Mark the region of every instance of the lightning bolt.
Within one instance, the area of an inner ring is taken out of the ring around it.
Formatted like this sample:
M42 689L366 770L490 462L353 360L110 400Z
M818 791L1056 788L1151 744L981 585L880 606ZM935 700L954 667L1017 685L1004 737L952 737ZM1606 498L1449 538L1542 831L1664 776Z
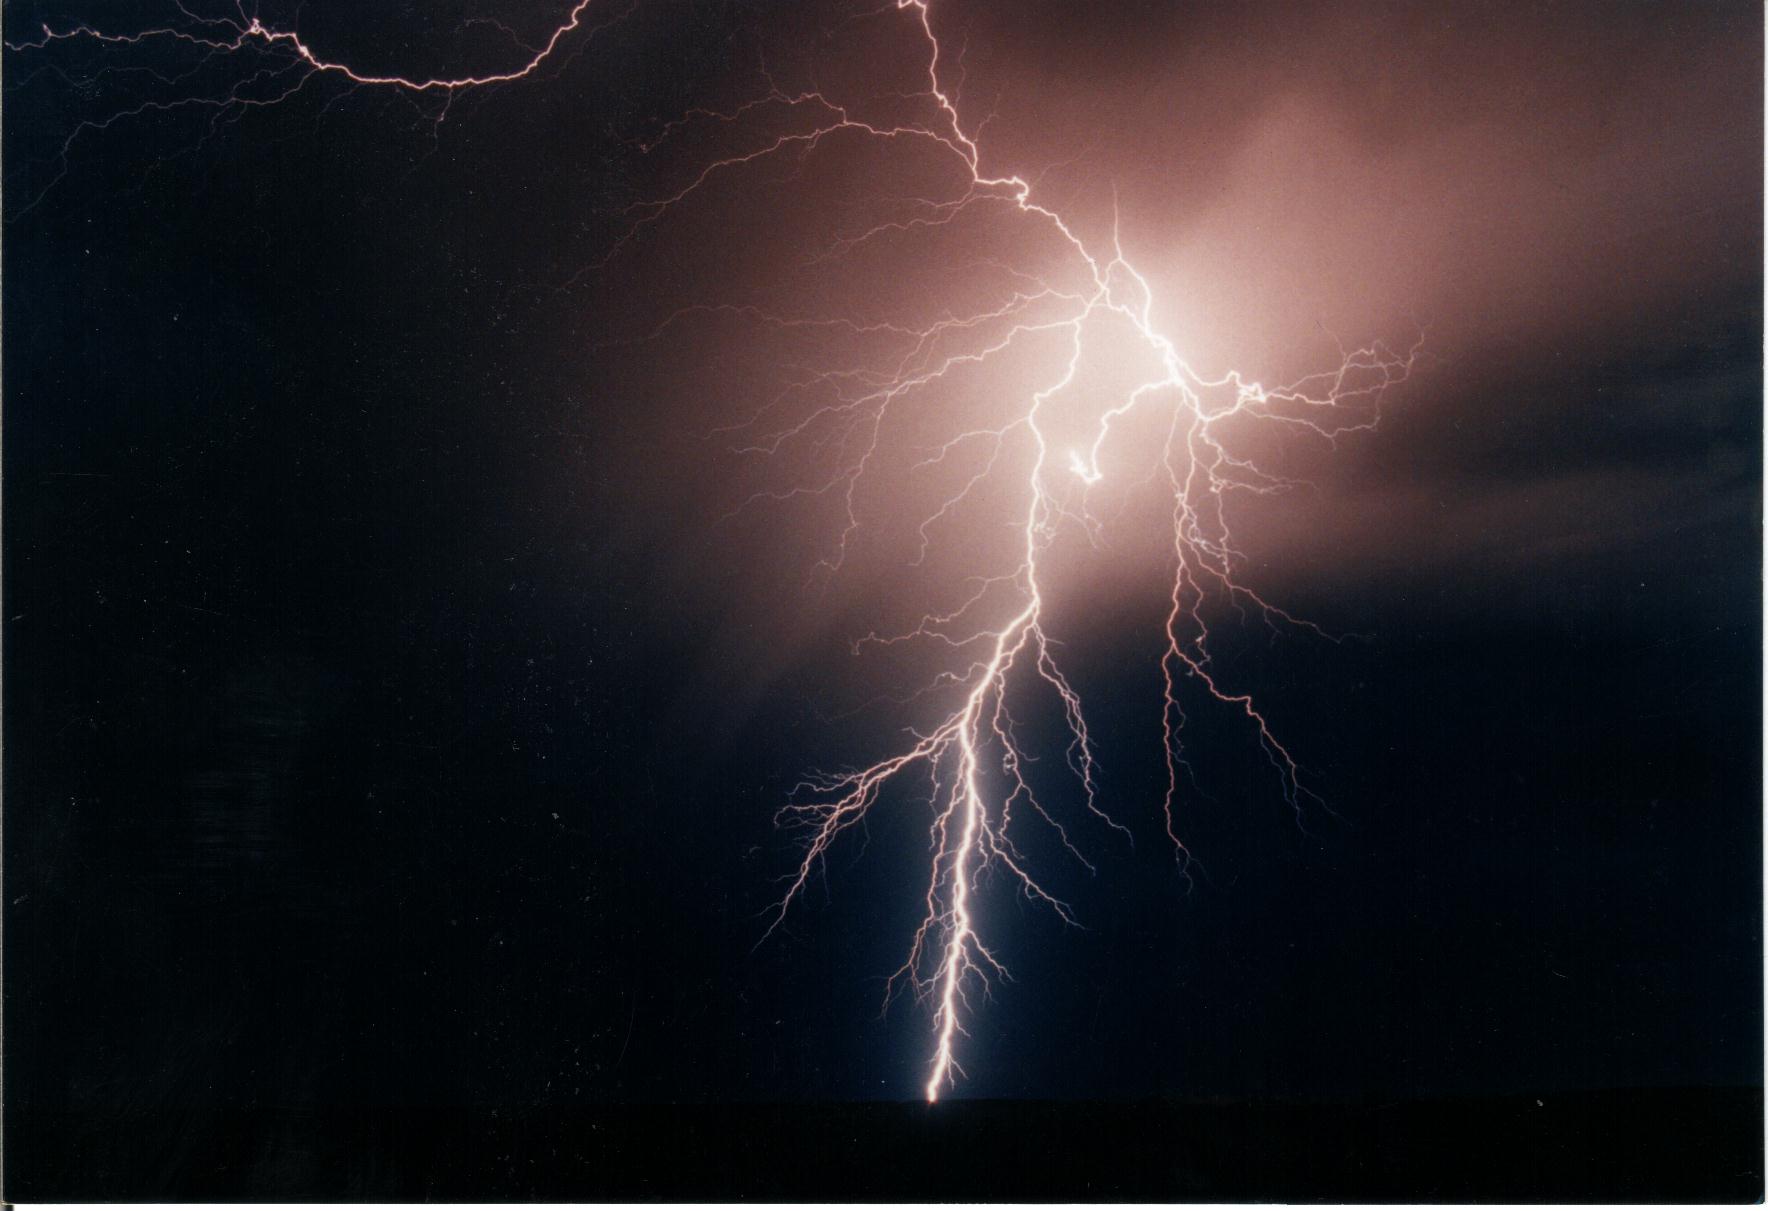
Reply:
M868 116L822 89L784 90L766 72L766 90L727 110L693 109L636 145L648 153L694 125L729 129L766 113L791 125L741 151L704 161L674 189L627 210L627 227L588 274L618 256L692 197L752 165L848 139L921 147L954 172L949 192L893 199L890 217L837 237L818 259L829 263L872 243L951 226L976 215L993 221L1055 266L1042 272L996 260L981 266L1009 284L1005 299L918 325L778 314L746 304L698 304L669 315L647 340L699 313L721 312L782 331L841 334L883 342L889 353L866 364L806 369L750 416L715 432L740 437L739 453L771 458L793 451L833 455L834 470L816 480L754 494L739 509L806 498L835 502L840 530L813 573L826 581L840 572L862 527L860 486L878 474L884 429L912 397L1033 346L1054 349L1054 368L1001 423L962 429L931 448L913 470L939 466L982 451L975 469L916 527L917 565L927 557L937 530L987 483L1009 478L1017 503L1004 565L963 581L951 605L928 612L902 633L864 635L854 647L913 645L950 652L953 663L925 688L954 704L890 755L864 767L806 777L779 810L775 823L801 837L801 853L771 911L763 941L784 921L837 841L897 787L920 780L932 809L924 911L902 964L887 983L886 1006L903 989L931 1006L932 1040L923 1094L935 1102L963 1072L958 1055L975 996L1010 973L985 938L977 888L992 871L1065 923L1078 924L1072 908L1036 876L1013 824L1031 816L1085 869L1094 869L1029 774L1037 755L1023 740L1015 706L1038 698L1060 712L1079 810L1105 828L1131 835L1099 802L1096 743L1051 631L1051 544L1068 524L1096 538L1102 524L1091 506L1114 430L1134 416L1163 435L1153 472L1169 502L1171 576L1159 665L1166 782L1160 814L1176 865L1188 880L1191 858L1180 836L1181 786L1188 774L1183 687L1242 719L1268 758L1279 793L1298 817L1315 793L1251 693L1233 684L1212 660L1210 619L1223 608L1323 634L1244 585L1226 503L1231 492L1279 493L1295 485L1239 452L1227 433L1247 424L1333 441L1377 424L1384 395L1414 371L1423 338L1400 351L1381 343L1343 352L1337 367L1281 386L1195 371L1158 323L1154 288L1125 254L1115 211L1109 239L1090 241L1023 176L986 171L977 132L961 115L949 54L936 31L929 0L895 0L855 18L902 20L921 49L925 72L916 89L895 98L912 112L885 120ZM236 19L203 19L180 7L188 23L117 35L78 25L6 45L18 52L79 40L114 46L172 43L203 57L260 54L267 64L227 91L152 101L76 127L62 146L63 162L80 134L154 111L204 105L224 114L285 99L315 78L444 97L439 123L455 93L530 78L584 26L592 0L579 0L523 61L491 74L428 78L367 74L321 56L292 30L272 29L240 8ZM1126 336L1131 360L1150 368L1146 377L1093 411L1081 440L1057 442L1055 419L1090 359L1123 352ZM1023 467L1010 451L1029 447Z
M1233 488L1271 493L1292 485L1230 452L1219 434L1236 417L1307 429L1328 440L1375 425L1382 395L1412 371L1420 345L1398 353L1378 344L1346 353L1335 370L1273 389L1231 373L1211 380L1192 370L1154 320L1154 290L1124 254L1115 223L1109 249L1094 251L1059 212L1038 202L1024 176L990 174L941 74L945 55L926 0L899 0L895 7L913 21L926 47L926 91L938 122L883 125L857 119L818 92L773 100L825 110L830 120L709 166L643 218L679 201L719 173L797 144L811 145L847 130L875 138L923 140L958 162L968 180L956 198L915 198L912 217L883 223L840 240L836 254L889 233L951 223L972 206L1002 206L1044 226L1080 270L1078 288L1062 289L1039 277L1002 307L907 331L910 350L882 381L766 438L758 449L771 454L830 414L842 414L864 451L816 493L841 488L846 523L825 571L837 571L856 530L855 487L869 469L885 414L902 397L1037 334L1059 333L1068 345L1062 368L1005 427L963 432L940 447L929 463L972 441L989 441L996 455L1010 430L1029 434L1034 453L1024 485L1016 567L991 577L953 610L924 616L913 631L871 642L928 640L982 655L945 680L963 687L960 705L905 750L859 770L805 781L777 819L806 833L802 857L774 911L771 930L783 920L840 834L862 821L888 786L917 771L930 779L935 810L924 917L886 998L903 982L933 1003L933 1049L923 1093L935 1102L962 1071L956 1052L972 987L1009 974L979 932L973 892L984 870L999 866L1026 895L1072 925L1073 911L1034 877L1008 830L1014 808L1022 804L1054 830L1067 851L1086 863L1024 775L1029 760L1012 727L1010 681L1020 668L1059 704L1069 734L1068 758L1088 812L1124 832L1097 804L1094 746L1079 696L1061 668L1047 626L1045 573L1040 561L1062 520L1076 515L1057 482L1066 473L1088 489L1103 479L1099 461L1114 422L1139 408L1165 408L1168 434L1161 464L1170 486L1174 570L1161 661L1167 788L1162 804L1165 832L1182 871L1190 860L1175 823L1183 757L1179 678L1190 677L1216 702L1240 712L1253 728L1294 811L1310 796L1299 765L1249 694L1225 687L1211 666L1206 604L1221 595L1284 623L1318 630L1283 611L1235 579L1235 548L1222 501ZM1125 321L1160 370L1099 415L1090 442L1058 461L1041 420L1052 400L1075 383L1091 331L1107 316ZM998 585L1011 586L1016 607L1005 622L952 634ZM930 525L953 510L998 463L994 457L918 529L924 555ZM951 337L978 333L1006 321L1005 333L943 354ZM1048 303L1057 314L1033 318ZM1212 410L1204 400L1229 397Z

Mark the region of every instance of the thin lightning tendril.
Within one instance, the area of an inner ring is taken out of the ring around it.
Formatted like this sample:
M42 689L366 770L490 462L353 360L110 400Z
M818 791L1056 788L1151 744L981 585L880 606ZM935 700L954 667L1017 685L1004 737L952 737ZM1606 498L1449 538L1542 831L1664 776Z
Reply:
M773 314L746 304L696 305L666 318L651 338L692 315L719 312L783 330L842 332L900 342L900 351L876 366L807 369L751 416L713 432L740 436L739 453L772 456L790 448L836 454L837 469L824 480L756 494L739 507L810 497L840 501L841 531L813 574L827 578L839 572L861 527L857 491L878 459L881 431L905 398L1043 338L1063 349L1060 368L1003 424L963 430L928 451L914 470L937 466L973 448L987 456L917 529L917 564L928 555L933 529L1009 466L1008 444L1029 439L1031 450L1009 567L965 580L957 605L927 612L906 633L865 635L854 646L934 643L960 659L928 689L957 691L957 706L901 750L863 768L805 778L775 820L803 836L801 855L771 913L764 940L783 922L836 842L896 786L916 776L926 780L933 810L923 916L902 965L887 981L886 1004L904 987L932 1006L933 1047L923 1093L935 1102L962 1072L957 1053L973 997L1010 973L984 939L978 920L977 886L991 869L1067 924L1079 924L1069 905L1039 882L1009 828L1016 810L1035 816L1066 852L1090 872L1093 867L1033 787L1012 708L1021 683L1051 697L1067 732L1066 760L1087 815L1129 837L1099 803L1096 748L1079 695L1058 661L1058 644L1049 632L1048 551L1064 521L1098 531L1086 494L1105 477L1100 462L1115 425L1135 412L1159 415L1166 438L1156 469L1171 498L1171 578L1160 661L1166 787L1161 807L1165 833L1182 874L1192 861L1177 828L1181 775L1188 775L1181 687L1186 681L1246 720L1297 817L1315 794L1251 694L1227 684L1212 662L1208 616L1218 604L1324 634L1242 584L1224 502L1229 492L1277 493L1295 485L1231 452L1222 431L1234 419L1334 439L1375 425L1384 393L1412 372L1421 344L1399 353L1379 343L1344 353L1337 368L1273 389L1230 372L1212 379L1195 372L1156 324L1154 290L1125 256L1115 220L1107 248L1090 245L1060 212L1034 199L1034 181L984 171L982 150L960 114L928 0L896 0L862 17L903 13L926 50L924 87L900 98L931 111L924 120L869 122L816 88L790 93L767 76L768 91L728 110L692 109L635 146L647 153L697 122L728 128L766 109L811 121L746 151L706 162L676 190L627 210L628 226L591 270L604 266L676 207L726 175L787 152L805 154L839 137L918 144L951 162L962 182L954 196L896 198L904 213L835 239L821 259L844 257L874 241L949 225L990 207L1040 227L1077 281L1064 287L1021 267L990 262L1014 284L1005 302L964 315L947 314L925 327ZM322 57L291 30L271 29L240 7L237 20L202 18L179 6L191 25L113 35L82 24L7 46L16 52L81 39L113 46L175 41L208 56L268 51L277 60L227 92L151 102L75 128L61 148L62 162L81 133L153 111L203 105L224 112L282 101L317 76L451 99L459 91L520 80L536 72L582 24L593 0L578 0L551 34L510 70L475 76L421 78L368 74ZM1099 326L1124 325L1157 371L1097 416L1088 442L1057 452L1047 421L1053 400L1073 386ZM824 401L788 424L769 419L820 392Z

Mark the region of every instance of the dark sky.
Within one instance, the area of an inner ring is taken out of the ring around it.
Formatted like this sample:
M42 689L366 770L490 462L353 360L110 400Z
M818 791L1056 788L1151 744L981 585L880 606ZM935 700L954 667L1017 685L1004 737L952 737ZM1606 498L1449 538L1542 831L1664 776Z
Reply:
M951 188L949 162L857 139L728 174L611 251L647 201L679 191L706 162L789 129L778 107L688 128L646 152L671 118L781 90L817 87L884 108L925 67L911 21L816 6L597 4L533 78L439 100L318 77L275 106L189 103L283 90L286 59L76 42L7 52L5 122L6 1087L9 1104L62 1111L352 1103L482 1106L915 1097L926 1066L928 1018L910 1002L877 1012L919 909L927 807L888 797L778 934L756 947L793 850L769 816L806 769L869 758L916 715L869 700L913 689L915 670L854 661L847 643L922 599L899 542L914 500L873 500L884 528L831 583L805 586L840 522L819 504L730 511L812 465L763 466L700 434L748 415L828 346L723 314L659 323L696 302L887 319L956 304L989 258L1049 255L1013 225L980 220L823 262L812 254L907 193ZM1230 627L1222 660L1260 701L1330 807L1297 821L1242 726L1205 712L1190 735L1201 786L1183 821L1202 873L1189 891L1159 841L1158 563L1120 567L1062 615L1106 770L1102 792L1139 844L1089 837L1098 875L1060 874L1084 931L1003 894L989 904L1014 976L973 1017L959 1097L1384 1099L1761 1083L1761 12L1749 4L935 5L935 28L963 53L960 101L989 171L1022 173L1091 240L1120 236L1159 294L1159 318L1201 369L1278 381L1335 363L1337 342L1426 343L1376 432L1268 451L1312 488L1233 504L1257 589L1351 641ZM559 23L561 3L308 4L263 17L366 73L499 71ZM59 2L8 5L8 38L79 24L130 33L180 16ZM987 412L990 385L974 382L947 403ZM959 573L988 540L954 534Z

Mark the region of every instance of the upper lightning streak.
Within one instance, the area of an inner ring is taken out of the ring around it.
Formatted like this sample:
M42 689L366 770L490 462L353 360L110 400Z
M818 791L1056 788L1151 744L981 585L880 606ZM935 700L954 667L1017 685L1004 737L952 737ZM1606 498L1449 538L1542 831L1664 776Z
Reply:
M747 166L790 152L806 154L837 138L914 143L950 160L960 183L954 196L894 199L913 211L840 236L817 262L849 255L868 242L946 225L993 208L1036 224L1067 264L1063 285L1017 265L986 262L1013 283L1003 301L917 325L775 314L747 304L694 304L666 317L647 340L694 315L721 313L798 334L862 336L900 346L872 364L807 367L758 411L715 432L746 434L740 452L770 458L790 448L832 455L836 470L821 481L758 493L742 506L806 497L838 499L842 513L838 538L816 567L826 577L839 572L861 527L858 485L875 471L885 428L908 398L1033 342L1056 341L1063 356L1017 412L996 423L966 428L927 448L912 474L980 446L988 458L917 527L918 561L927 555L935 531L982 483L1011 469L1006 445L1028 439L1031 451L1006 566L965 579L961 601L927 611L905 634L867 634L854 647L932 642L960 658L928 688L956 695L953 709L895 753L863 768L806 778L778 813L777 822L802 832L804 848L773 909L768 934L785 918L840 835L861 821L887 791L912 776L931 788L930 858L922 919L886 996L905 986L932 1004L933 1042L923 1093L932 1102L953 1084L971 996L1008 971L983 938L978 883L992 869L1069 924L1077 920L1067 904L1034 876L1012 825L1029 814L1089 871L1092 867L1027 776L1030 761L1012 710L1021 683L1051 696L1067 731L1066 759L1087 816L1128 835L1099 805L1095 747L1079 695L1057 660L1058 645L1048 630L1048 550L1061 524L1073 520L1095 533L1086 494L1104 479L1101 461L1115 427L1133 413L1157 413L1167 436L1158 468L1170 496L1172 575L1164 632L1161 725L1168 777L1161 816L1181 870L1189 861L1177 824L1185 682L1246 720L1297 815L1310 797L1301 768L1248 692L1228 684L1210 657L1212 602L1308 628L1235 578L1240 559L1223 505L1228 491L1276 492L1292 485L1225 447L1221 427L1234 418L1308 432L1327 440L1374 425L1384 391L1410 374L1420 347L1396 353L1379 344L1343 354L1336 369L1270 388L1232 372L1212 378L1196 373L1157 325L1155 290L1125 255L1114 221L1108 246L1095 248L1019 174L992 175L944 77L946 58L927 0L896 0L926 55L923 89L900 99L925 103L924 120L870 121L817 88L789 93L766 74L767 92L728 110L693 109L635 146L647 153L697 121L730 128L765 108L809 123L698 166L677 189L628 209L626 230L588 273L614 258L688 199ZM235 22L190 18L191 26L112 35L82 25L9 46L17 51L80 38L113 45L171 40L219 56L256 46L282 53L298 78L276 100L320 73L363 86L445 94L529 77L580 27L592 0L580 0L523 63L488 75L424 78L363 73L318 55L297 35L243 15ZM1131 333L1155 371L1098 412L1086 440L1054 450L1047 420L1052 401L1075 386L1097 322L1108 318ZM235 92L149 104L126 113L195 103L220 107L253 104ZM802 400L811 401L801 416L784 415Z
M555 52L562 39L580 27L583 15L594 0L580 0L569 11L565 19L526 63L507 71L477 76L413 77L359 73L346 64L322 58L293 31L268 28L258 17L241 17L240 21L200 19L179 8L201 25L233 30L231 38L171 27L161 27L128 34L107 34L84 24L59 31L43 24L40 36L37 40L5 43L10 50L39 49L52 42L79 39L116 45L140 44L160 40L184 42L214 52L238 52L253 44L285 48L314 72L334 74L356 84L387 86L418 92L458 90L514 81L528 76Z
M284 57L278 67L255 72L219 96L197 93L168 100L148 100L104 118L77 123L62 143L60 168L44 188L13 214L15 219L35 208L65 174L67 157L75 142L86 132L106 130L121 120L189 109L210 110L219 115L286 102L315 78L332 77L356 86L389 88L416 95L442 94L444 101L434 120L443 121L457 92L526 79L556 54L565 39L583 26L584 14L596 0L578 0L540 46L530 47L511 36L531 57L506 70L479 75L415 77L361 72L342 62L321 56L294 31L269 27L258 17L248 17L242 4L237 18L202 18L190 12L180 0L176 6L195 28L164 26L127 33L109 33L84 24L61 29L41 24L37 38L3 43L9 51L40 50L54 43L82 41L117 47L168 43L186 46L208 58L257 49ZM242 90L269 81L272 87L267 96L253 96ZM509 33L499 22L487 22Z

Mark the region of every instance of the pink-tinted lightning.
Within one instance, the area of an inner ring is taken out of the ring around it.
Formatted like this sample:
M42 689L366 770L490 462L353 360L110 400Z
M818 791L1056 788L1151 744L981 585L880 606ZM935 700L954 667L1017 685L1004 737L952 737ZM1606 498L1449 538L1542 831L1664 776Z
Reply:
M824 581L840 572L864 523L859 488L878 474L884 432L912 397L1034 346L1057 354L1043 382L1017 390L1023 403L997 423L952 426L914 469L970 458L974 469L916 527L918 565L951 519L985 483L1010 482L1015 503L1010 538L998 558L902 633L866 634L854 647L922 645L950 661L926 690L953 705L891 754L862 768L807 776L775 818L803 839L766 932L783 922L838 838L903 785L926 786L932 812L921 918L885 998L905 988L931 1007L932 1035L923 1091L934 1102L955 1084L973 998L1008 971L986 940L977 888L990 871L1071 925L1072 909L1034 874L1015 821L1046 830L1065 854L1092 870L1058 811L1041 797L1027 768L1035 760L1014 707L1034 697L1061 716L1080 818L1129 836L1099 801L1095 739L1051 632L1052 542L1066 524L1097 530L1088 495L1105 480L1104 457L1119 424L1152 422L1165 441L1154 469L1170 499L1170 584L1159 665L1166 782L1160 817L1181 872L1190 863L1179 829L1184 687L1240 716L1266 753L1285 801L1299 814L1310 795L1300 766L1253 698L1212 662L1209 618L1223 604L1286 625L1308 627L1241 582L1225 501L1230 492L1277 493L1292 483L1256 465L1225 433L1250 423L1330 440L1375 425L1385 391L1411 374L1420 345L1399 352L1379 343L1345 353L1334 369L1273 388L1231 372L1209 378L1192 369L1157 322L1154 287L1126 257L1115 222L1109 240L1088 240L1021 175L986 172L977 131L962 115L928 0L898 0L862 17L901 15L926 64L910 117L870 119L823 89L768 88L733 108L691 110L636 146L647 153L693 125L733 126L764 112L795 124L738 153L698 162L678 187L628 210L626 229L597 267L609 263L694 196L755 163L844 141L915 145L952 166L958 186L951 194L890 199L902 209L886 220L842 235L822 254L830 262L874 242L950 226L970 217L997 218L1026 250L1026 263L985 263L1009 287L993 302L923 324L870 322L828 314L780 315L746 303L700 303L672 314L651 336L694 315L718 311L777 329L864 337L889 344L889 356L853 366L806 368L754 413L720 428L746 455L825 454L833 469L811 481L757 493L738 508L813 498L838 509L838 532L814 571ZM293 31L273 29L247 15L118 35L80 25L9 46L24 50L78 38L114 45L173 40L219 56L255 48L274 52L283 64L267 99L239 91L147 105L79 129L185 104L232 108L279 101L319 74L366 86L445 94L530 77L582 25L592 0L579 0L528 57L502 72L430 78L369 74L321 57ZM1122 363L1152 367L1145 378L1086 417L1086 433L1072 441L1053 419L1101 342L1130 342ZM1033 254L1060 260L1058 271L1032 272Z
M105 33L85 24L58 31L45 23L38 39L5 43L9 49L37 49L55 41L82 39L111 44L137 44L163 39L190 43L210 51L225 53L242 51L252 44L285 48L312 72L334 74L356 84L388 86L418 92L459 90L524 79L551 57L563 39L579 27L584 13L594 0L578 0L562 22L524 64L506 71L479 75L419 78L361 73L343 63L320 58L294 31L267 28L258 17L247 17L242 10L238 20L203 20L179 6L198 28L159 27L126 34Z
M1188 859L1174 819L1182 766L1179 676L1194 678L1210 696L1247 717L1297 812L1306 791L1299 766L1248 694L1225 688L1211 669L1204 602L1217 594L1306 627L1236 581L1232 566L1236 555L1221 504L1228 488L1272 492L1289 485L1230 453L1217 434L1230 417L1250 417L1307 429L1327 439L1373 425L1382 392L1411 372L1418 347L1397 355L1378 345L1349 353L1333 372L1272 389L1231 374L1210 380L1194 373L1155 325L1153 291L1114 238L1109 255L1093 252L1061 215L1034 200L1032 185L1019 175L990 176L941 76L943 51L926 0L900 0L927 47L926 95L936 106L939 124L884 126L859 122L818 95L798 99L825 109L830 120L735 159L716 162L661 206L673 204L720 171L799 142L812 143L854 128L871 137L922 139L963 163L970 185L955 199L919 199L915 218L887 223L845 238L842 251L890 232L948 223L970 206L1002 205L1044 223L1083 271L1081 289L1061 290L1040 279L996 310L944 320L914 334L898 371L860 395L844 398L765 439L771 452L831 413L842 414L864 452L814 492L840 491L846 507L846 525L827 569L837 568L855 529L854 487L867 471L884 415L895 401L968 363L988 359L1027 337L1058 331L1069 342L1066 365L1006 427L958 433L927 461L939 461L964 442L987 442L997 456L1009 430L1025 430L1033 441L1017 566L987 578L954 610L927 614L909 634L869 640L888 643L919 639L987 654L947 677L968 688L959 707L906 751L856 772L804 784L780 820L807 828L808 842L773 918L781 921L838 834L860 821L888 784L918 766L932 781L935 810L925 916L892 986L903 980L933 1003L934 1042L924 1093L935 1102L962 1070L956 1054L971 989L1007 972L981 938L974 899L977 877L997 865L1029 896L1072 923L1070 908L1030 875L1008 829L1014 807L1022 803L1053 828L1067 851L1081 857L1023 775L1025 760L1009 715L1010 680L1022 663L1059 701L1072 740L1070 759L1088 810L1114 826L1095 801L1093 746L1078 695L1060 669L1045 626L1044 572L1039 563L1060 520L1073 514L1055 480L1065 472L1090 488L1103 478L1098 460L1114 422L1137 408L1166 408L1169 418L1164 468L1171 488L1174 569L1162 667L1168 786L1162 808L1168 837L1183 868ZM1045 404L1073 382L1094 322L1108 315L1125 320L1161 370L1098 416L1091 443L1054 461L1039 416ZM1015 589L1020 605L999 627L962 625L999 584ZM996 456L919 529L924 553L929 528L998 467ZM1005 317L1014 321L982 343L939 354L954 333L985 330ZM1202 397L1225 393L1230 401L1207 411Z

